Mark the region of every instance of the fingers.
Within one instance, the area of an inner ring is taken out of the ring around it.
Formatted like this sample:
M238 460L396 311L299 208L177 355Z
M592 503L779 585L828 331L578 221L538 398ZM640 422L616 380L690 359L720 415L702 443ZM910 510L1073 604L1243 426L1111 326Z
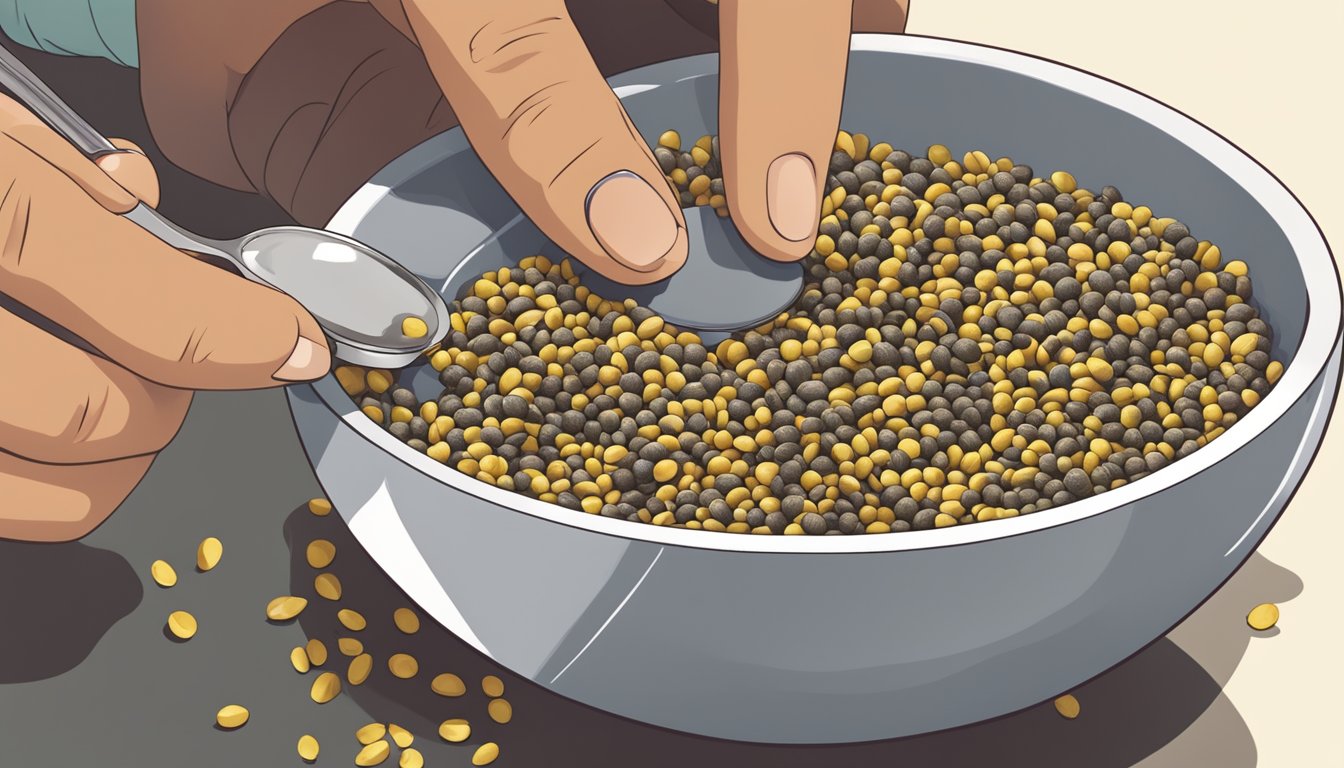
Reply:
M85 193L105 209L119 213L131 210L138 202L136 196L118 184L79 150L20 104L7 96L0 95L0 133L32 152L83 189Z
M745 240L765 256L784 261L800 259L811 250L819 218L821 196L838 128L845 78L851 18L850 0L779 0L767 3L750 0L721 0L720 5L721 70L720 77L720 137L726 195L730 211Z
M35 386L31 376L13 375L0 377L0 447L34 461L53 463L87 463L156 452L170 441L180 426L191 401L191 391L160 386L140 378L113 363L79 350L0 308L0 359L18 362L15 370L42 372L42 386Z
M112 137L110 142L118 148L129 151L104 155L94 160L98 167L121 186L151 208L157 207L159 201L160 191L157 175L153 165L140 147L131 141Z
M909 0L853 0L853 28L854 32L896 34L903 33L907 22L909 9Z
M432 0L405 0L404 5L412 31L476 151L525 212L563 249L614 280L641 284L667 277L685 261L687 239L680 208L648 148L605 83L569 17L563 0L517 0L507 3L445 3Z
M0 538L40 541L67 541L79 538L96 528L131 492L152 463L153 456L140 456L94 464L64 465L34 462L0 451L0 532Z
M160 384L195 389L255 388L322 376L331 364L324 337L313 319L289 297L182 254L121 217L109 213L73 182L26 148L0 136L0 290L40 314L70 330L131 371Z

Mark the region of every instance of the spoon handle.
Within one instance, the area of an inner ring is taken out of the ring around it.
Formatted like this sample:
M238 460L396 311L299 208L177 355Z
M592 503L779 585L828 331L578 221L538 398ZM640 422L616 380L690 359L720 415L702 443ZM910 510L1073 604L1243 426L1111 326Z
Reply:
M34 73L8 50L0 45L0 84L12 92L15 97L54 129L87 155L95 158L101 155L120 151L61 99Z

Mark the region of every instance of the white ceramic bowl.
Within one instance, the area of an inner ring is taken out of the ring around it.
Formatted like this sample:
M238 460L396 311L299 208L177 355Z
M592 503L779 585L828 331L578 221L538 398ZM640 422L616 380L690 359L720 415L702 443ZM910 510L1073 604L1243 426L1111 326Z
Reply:
M1160 636L1207 598L1249 555L1290 499L1319 444L1339 380L1340 291L1333 260L1317 227L1289 191L1256 162L1204 126L1132 90L1072 68L1003 50L921 37L858 35L853 40L843 126L918 151L932 143L1009 155L1044 172L1066 167L1086 185L1116 184L1129 198L1176 217L1251 267L1257 300L1275 329L1274 355L1288 365L1278 385L1248 416L1211 444L1159 473L1094 498L1019 518L940 530L851 537L759 537L663 528L589 516L494 488L415 453L363 416L332 377L290 389L292 413L318 479L356 536L391 577L435 619L506 668L577 701L661 726L720 737L767 742L841 742L915 734L990 718L1045 700L1108 669ZM458 130L427 141L385 168L343 207L330 226L387 252L454 298L466 279L549 247L484 170ZM695 137L716 125L716 56L701 56L649 66L611 80L631 116L649 141L669 127Z

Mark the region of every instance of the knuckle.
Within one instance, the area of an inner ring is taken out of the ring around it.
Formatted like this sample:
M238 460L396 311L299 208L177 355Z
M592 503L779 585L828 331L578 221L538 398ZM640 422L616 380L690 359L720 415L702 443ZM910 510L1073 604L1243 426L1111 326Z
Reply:
M468 41L468 53L472 65L485 72L492 73L504 72L516 67L544 50L552 37L564 29L568 22L562 8L555 12L551 12L529 9L525 12L517 10L502 12L477 27Z

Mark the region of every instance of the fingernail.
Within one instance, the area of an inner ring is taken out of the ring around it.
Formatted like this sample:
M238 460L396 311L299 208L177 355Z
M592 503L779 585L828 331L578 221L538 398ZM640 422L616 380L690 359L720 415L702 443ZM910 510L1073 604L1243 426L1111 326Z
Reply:
M589 191L586 202L586 215L590 229L603 249L615 260L633 269L646 270L669 253L676 241L678 230L677 221L664 200L642 177L623 169L604 177Z
M820 204L814 165L806 155L795 153L777 157L768 168L766 192L768 214L772 225L781 236L790 241L802 241L815 234Z
M99 156L93 161L106 173L113 173L121 166L123 154L134 154L143 156L143 154L130 149L118 149L120 150Z
M273 374L273 378L280 381L292 382L313 380L325 374L330 368L331 360L330 353L324 345L314 342L306 337L300 336L291 354L282 366Z

